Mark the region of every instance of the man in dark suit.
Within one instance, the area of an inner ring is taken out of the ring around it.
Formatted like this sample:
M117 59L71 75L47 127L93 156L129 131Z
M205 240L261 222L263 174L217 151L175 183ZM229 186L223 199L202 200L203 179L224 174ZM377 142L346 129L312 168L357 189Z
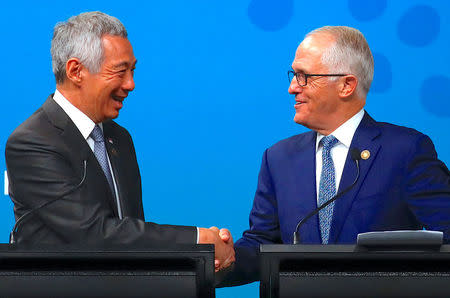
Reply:
M356 163L351 157L352 148L357 148L360 173L355 185L351 190L307 221L299 230L301 244L344 244L355 243L358 233L391 230L419 230L423 228L444 232L444 238L447 243L450 238L450 175L446 166L439 160L430 139L416 130L374 121L364 110L365 100L373 78L373 57L364 36L354 28L326 26L309 33L298 47L290 73L289 93L295 96L295 112L294 121L313 130L281 141L264 151L253 207L250 213L250 227L235 244L236 254L235 268L221 285L235 285L259 279L258 254L259 244L293 243L293 234L299 221L320 206L351 185L357 177Z
M117 117L126 97L135 88L133 77L136 61L125 28L118 19L99 12L89 12L70 18L67 22L56 24L51 47L53 69L56 79L56 90L37 111L13 132L6 145L6 160L10 184L10 195L14 203L16 226L13 232L15 242L20 245L88 245L92 244L163 245L182 243L214 243L216 250L216 269L224 268L234 261L234 251L231 236L221 239L218 228L208 229L184 226L162 225L144 221L141 193L141 181L133 143L130 134L111 119Z

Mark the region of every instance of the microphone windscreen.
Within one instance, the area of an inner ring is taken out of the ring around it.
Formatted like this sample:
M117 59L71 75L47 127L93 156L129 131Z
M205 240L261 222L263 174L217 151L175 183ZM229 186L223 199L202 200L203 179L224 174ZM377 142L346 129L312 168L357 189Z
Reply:
M361 158L361 151L359 149L355 148L350 148L350 150L351 158L355 161L360 160Z

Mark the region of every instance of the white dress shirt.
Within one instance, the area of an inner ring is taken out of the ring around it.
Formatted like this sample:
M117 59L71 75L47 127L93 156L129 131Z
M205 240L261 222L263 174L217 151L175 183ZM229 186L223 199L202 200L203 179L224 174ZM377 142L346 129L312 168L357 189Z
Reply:
M354 135L356 130L360 123L364 115L364 109L361 109L358 113L344 123L334 131L331 133L339 142L331 149L331 156L334 164L335 170L336 194L339 189L339 184L342 176L343 170L348 152ZM325 136L317 132L316 143L316 185L317 203L319 204L318 200L319 194L320 179L322 170L322 145L319 141Z
M87 142L92 151L94 152L94 146L95 142L90 136L96 124L86 115L77 108L71 103L57 90L56 90L53 97L56 103L60 106L73 122ZM109 168L111 172L111 176L113 181L114 191L114 196L115 196L118 209L118 214L120 219L122 219L122 213L120 205L119 196L116 182L115 181L114 174L112 171L112 166L108 155L106 151L106 153L108 158ZM103 130L102 123L99 123L100 128Z

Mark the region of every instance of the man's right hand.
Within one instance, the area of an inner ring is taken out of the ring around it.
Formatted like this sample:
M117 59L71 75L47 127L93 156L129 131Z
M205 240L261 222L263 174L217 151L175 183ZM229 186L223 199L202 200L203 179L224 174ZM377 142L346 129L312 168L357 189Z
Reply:
M233 240L230 233L227 229L223 229L219 230L217 227L212 227L208 229L204 228L199 228L199 244L215 244L215 270L216 272L229 266L235 261L235 253L233 245Z

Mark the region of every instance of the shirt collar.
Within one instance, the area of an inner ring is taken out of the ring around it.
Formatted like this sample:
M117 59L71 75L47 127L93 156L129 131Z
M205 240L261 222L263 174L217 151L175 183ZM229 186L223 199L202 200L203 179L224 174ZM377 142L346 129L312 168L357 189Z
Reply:
M350 148L351 142L356 130L360 123L364 115L364 109L361 109L358 113L353 116L331 133L335 137L336 137L341 144L343 144L346 148ZM319 148L320 141L324 136L323 134L317 133L316 142L316 153Z
M96 124L85 114L77 108L68 100L56 89L53 98L58 105L60 106L73 122L80 132L85 139L89 137ZM100 128L103 130L102 123L99 123Z

